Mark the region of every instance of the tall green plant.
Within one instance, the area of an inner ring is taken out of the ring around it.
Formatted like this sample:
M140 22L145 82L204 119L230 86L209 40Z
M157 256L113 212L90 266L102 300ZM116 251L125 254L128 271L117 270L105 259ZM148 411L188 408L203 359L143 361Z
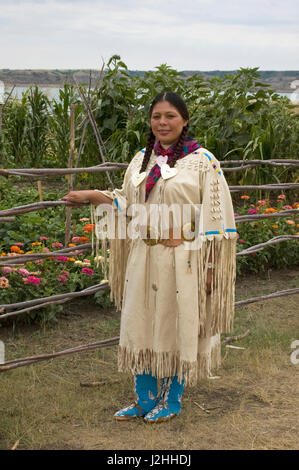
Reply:
M49 121L49 128L50 132L49 139L48 165L55 167L67 167L69 154L70 142L70 109L71 105L77 103L78 105L75 111L75 121L78 122L78 116L83 112L83 105L79 103L78 95L73 86L65 84L63 88L59 90L59 99L53 99L51 103L51 113Z
M28 98L28 112L26 118L26 134L27 158L28 163L33 167L37 167L39 163L47 154L49 142L49 112L48 108L50 104L49 100L45 94L36 87L29 89Z

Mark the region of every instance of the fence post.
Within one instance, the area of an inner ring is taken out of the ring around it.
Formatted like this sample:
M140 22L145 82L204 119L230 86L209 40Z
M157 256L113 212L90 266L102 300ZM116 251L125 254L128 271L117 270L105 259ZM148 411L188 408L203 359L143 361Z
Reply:
M68 168L72 168L72 164L75 151L75 114L76 104L71 104L70 125L70 146L68 164ZM66 214L65 237L65 248L70 241L71 223L71 207L66 207ZM72 191L73 187L73 175L69 173L68 178L68 192Z
M4 101L4 84L1 80L0 83L0 136L2 133L2 112Z

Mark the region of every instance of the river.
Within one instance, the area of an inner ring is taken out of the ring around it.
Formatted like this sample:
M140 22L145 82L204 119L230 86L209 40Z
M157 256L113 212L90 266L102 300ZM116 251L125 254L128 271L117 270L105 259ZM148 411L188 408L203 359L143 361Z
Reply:
M50 99L54 99L59 100L59 92L60 88L59 87L47 86L40 86L39 89L43 91L48 97ZM287 97L291 100L293 104L299 104L299 88L297 88L294 92L280 93L278 93L278 95ZM22 97L22 93L24 93L28 88L29 87L17 86L16 86L13 91L13 96L19 99ZM11 91L11 87L5 87L5 93L9 92ZM5 100L5 95L4 98Z

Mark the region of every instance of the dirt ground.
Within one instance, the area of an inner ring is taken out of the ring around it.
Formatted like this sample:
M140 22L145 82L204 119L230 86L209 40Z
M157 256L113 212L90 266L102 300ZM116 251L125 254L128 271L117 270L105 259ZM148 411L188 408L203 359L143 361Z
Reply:
M299 364L292 364L290 357L292 352L291 343L299 338L298 295L293 295L247 305L236 310L234 334L238 335L250 328L250 333L246 338L230 344L246 349L222 348L222 364L216 373L219 378L203 380L195 387L185 389L181 414L169 422L156 425L145 424L142 420L121 423L113 421L113 415L116 410L131 403L134 398L131 376L117 372L116 346L108 348L78 353L53 359L0 374L0 449L11 449L14 445L18 449L140 449L162 450L179 449L299 449ZM5 344L6 360L48 352L53 352L115 336L119 333L120 315L112 309L108 311L101 310L87 298L66 305L64 313L59 315L59 323L42 329L38 326L0 327L0 338ZM239 300L299 286L298 268L251 275L238 280L235 300ZM82 387L81 382L105 381L105 385L94 387Z

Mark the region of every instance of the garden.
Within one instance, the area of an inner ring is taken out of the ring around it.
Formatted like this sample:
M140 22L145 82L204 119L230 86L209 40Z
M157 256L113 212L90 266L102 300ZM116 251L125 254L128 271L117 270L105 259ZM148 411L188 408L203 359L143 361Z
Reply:
M8 95L2 109L2 130L0 137L0 182L0 334L5 346L5 359L13 366L21 358L57 351L92 341L106 340L119 334L120 316L111 303L101 259L106 253L100 252L98 260L91 248L94 231L89 206L71 208L71 219L67 218L67 207L60 199L70 189L88 189L120 187L125 171L123 167L108 172L87 170L104 162L127 164L135 153L145 146L149 105L156 93L165 90L176 91L185 98L191 115L190 134L219 159L231 190L239 238L237 244L236 314L234 328L235 346L227 345L222 337L222 365L218 376L202 381L196 388L186 389L184 414L157 431L141 422L124 424L125 439L112 419L113 412L133 397L131 380L125 374L117 375L117 346L96 349L49 360L1 374L1 397L0 448L23 449L242 449L289 449L297 446L297 415L298 403L296 367L290 360L290 346L299 335L296 295L269 298L274 291L298 291L299 181L298 163L299 143L299 109L259 80L258 68L240 70L224 77L205 80L198 75L187 78L165 64L139 77L130 75L120 56L113 56L93 84L63 86L58 100L50 99L36 87L29 88L20 101ZM57 303L46 302L39 308L39 302L55 296L66 297ZM238 305L239 300L256 298L262 295L263 299L255 303ZM83 168L71 178L63 171L67 168ZM89 295L67 300L68 293L79 295L90 288ZM33 173L36 168L46 170L42 177ZM11 310L18 309L16 315L10 317ZM55 174L54 169L61 169L63 174ZM109 263L109 245L106 254Z
M298 165L294 164L299 152L299 109L259 80L258 68L240 69L237 73L207 80L198 75L185 78L177 71L164 64L141 77L129 75L126 64L119 57L113 55L93 86L65 85L60 91L59 99L50 99L36 87L30 87L20 101L8 96L2 110L3 124L0 139L0 167L17 171L11 175L0 174L0 211L40 201L36 177L19 175L17 169L42 168L59 169L68 167L71 142L71 110L73 106L73 168L88 168L99 164L102 156L111 163L128 163L134 154L145 146L148 122L147 115L150 103L157 92L170 89L181 94L187 102L190 112L190 133L222 162L265 161L274 164L260 164L236 171L223 166L229 185L249 187L249 190L231 191L239 235L238 252L279 236L295 236L299 234L298 195ZM0 253L3 263L8 257L34 253L50 253L71 246L75 250L69 255L57 253L44 259L32 260L13 266L2 266L0 281L0 306L61 293L79 291L104 281L104 275L98 261L85 246L82 252L82 243L90 243L94 228L91 224L89 208L72 208L70 235L67 245L65 239L66 222L65 206L55 205L46 209L23 213L0 225ZM286 239L237 259L237 275L296 265L299 259L297 239ZM73 175L72 189L106 188L112 185L119 188L124 174L123 169L109 172L109 181L106 172L81 172ZM43 183L43 201L59 201L68 191L68 175L45 175ZM52 321L63 307L55 304L23 314L17 321ZM98 304L106 307L110 305L109 294L101 290L92 295ZM272 214L271 218L249 221L245 223L238 222L238 216ZM281 184L282 191L267 189L271 183ZM96 136L88 111L92 113L98 132ZM266 189L254 190L250 185L266 185ZM288 210L286 218L274 216Z

